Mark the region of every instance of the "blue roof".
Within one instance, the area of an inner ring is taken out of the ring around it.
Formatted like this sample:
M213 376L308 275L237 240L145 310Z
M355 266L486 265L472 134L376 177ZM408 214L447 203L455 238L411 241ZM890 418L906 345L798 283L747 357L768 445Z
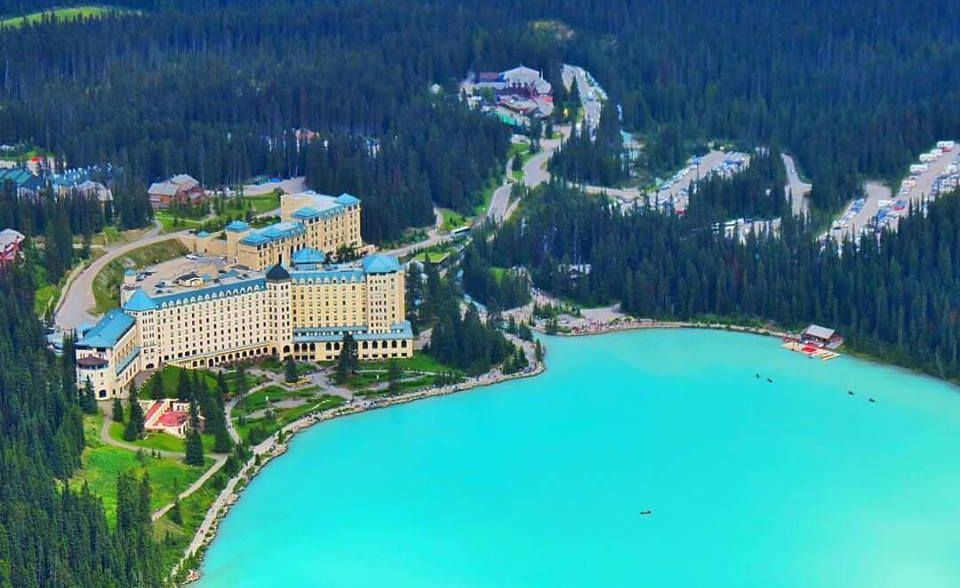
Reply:
M348 206L361 203L360 199L354 196L347 193L343 193L336 198L336 202L344 206Z
M400 340L413 338L411 325L408 320L392 325L388 332L370 333L366 326L343 327L294 328L294 342L330 342L341 341L345 332L350 332L356 341L375 340Z
M114 346L120 339L135 323L134 319L119 309L111 309L98 321L96 325L86 332L76 345L83 347L89 347L108 348Z
M257 245L271 241L289 238L296 235L303 234L306 230L305 226L301 223L292 221L285 221L274 224L253 232L242 239L241 243L252 245Z
M230 284L220 284L208 287L198 288L152 298L153 302L160 307L172 305L182 302L186 303L203 301L207 297L219 297L242 294L244 290L256 291L264 289L266 284L266 278L261 277L248 280L235 282Z
M316 264L321 264L325 262L326 257L324 253L314 248L308 247L294 252L292 256L293 265Z
M146 311L156 309L157 305L150 296L146 294L143 290L137 289L129 300L122 306L126 310L138 312L139 311Z
M299 218L309 219L320 215L321 211L313 207L303 207L293 212L292 216Z
M129 268L125 270L124 275L127 276L136 276L136 271L131 268Z
M368 256L363 259L363 269L365 273L371 274L392 273L400 270L400 264L396 257L380 254L374 254Z
M209 236L211 234L205 230L201 230L201 231L197 233L197 237L204 238Z
M306 281L343 280L353 280L358 282L362 281L364 277L364 273L357 268L347 268L334 267L315 270L303 270L295 268L289 272L291 277L294 281L302 282Z
M233 232L240 232L248 230L251 226L247 223L239 220L234 220L225 227L225 230Z
M270 239L258 233L253 233L241 239L241 243L252 245L258 245L269 242Z

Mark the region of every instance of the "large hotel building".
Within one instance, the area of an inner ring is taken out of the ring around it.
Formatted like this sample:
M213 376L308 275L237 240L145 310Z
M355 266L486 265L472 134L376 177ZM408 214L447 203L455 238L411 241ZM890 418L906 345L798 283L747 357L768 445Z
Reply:
M329 263L330 255L343 247L364 250L359 235L359 200L346 194L336 198L309 193L284 198L282 223L261 229L251 229L244 223L232 223L220 238L200 233L194 238L195 251L228 257L238 262L214 276L196 277L189 286L165 286L151 294L138 287L132 274L127 276L121 289L121 308L109 311L96 325L83 333L76 345L78 382L82 385L89 379L99 399L124 395L135 374L169 364L192 368L208 367L272 355L306 361L327 361L337 359L346 332L356 340L358 358L365 361L413 356L413 334L405 316L404 271L396 258L372 253L353 263Z

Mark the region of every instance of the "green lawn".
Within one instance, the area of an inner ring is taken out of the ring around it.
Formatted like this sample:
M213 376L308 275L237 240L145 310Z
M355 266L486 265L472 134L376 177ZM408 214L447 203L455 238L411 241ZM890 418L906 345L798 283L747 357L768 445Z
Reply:
M177 397L179 380L181 371L189 371L202 374L208 389L213 390L217 385L217 376L215 372L206 369L190 370L170 365L166 365L150 377L143 385L144 397L152 391L153 379L158 377L162 380L164 397L169 398ZM228 394L235 394L237 387L237 378L238 374L236 370L227 371L224 378L227 388ZM248 373L246 376L249 389L267 380L262 376L258 376Z
M394 360L402 370L409 370L435 373L446 372L455 372L459 373L459 370L443 364L427 353L421 352L416 352L413 357ZM387 370L389 365L388 361L378 361L374 362L364 362L359 369L366 370Z
M297 407L286 409L276 409L274 418L246 419L244 423L240 425L238 416L233 417L234 425L243 440L248 440L251 428L262 428L269 436L282 426L290 423L311 412L332 408L342 405L345 401L342 397L323 394L316 400Z
M463 215L453 210L444 208L440 210L443 219L442 230L450 231L470 224L470 221Z
M400 382L399 393L403 393L426 387L432 386L436 384L436 376L429 375L403 381ZM388 388L378 390L359 390L356 395L367 397L384 396L389 394Z
M413 258L424 264L429 256L431 264L436 264L444 262L450 255L456 251L458 247L453 244L448 243L446 244L433 246L423 251L418 252Z
M20 27L25 22L29 24L37 23L46 18L52 18L58 21L71 21L80 19L101 17L109 13L139 13L139 11L114 7L109 7L89 5L66 8L58 8L51 10L31 13L26 15L10 17L0 21L0 27Z
M320 389L315 386L294 390L289 390L277 385L271 385L248 395L234 408L234 415L247 414L270 407L277 401L295 399L311 399L316 397L317 393Z
M111 261L98 273L93 282L93 290L96 303L95 309L97 313L102 313L112 308L119 306L119 287L122 282L124 272L128 268L142 268L175 258L185 254L189 251L177 239L173 238L168 240L137 248Z
M151 457L145 453L140 457L136 452L107 445L100 440L99 433L103 415L85 417L84 426L86 446L81 457L82 466L70 481L71 487L78 488L87 483L91 491L103 500L108 520L114 523L116 512L116 480L120 473L133 472L138 476L149 475L152 492L151 504L153 508L159 508L171 502L179 492L184 490L212 465L213 460L208 458L204 466L188 466L177 460Z
M219 489L212 483L222 474L218 474L205 484L197 491L181 502L182 526L172 522L170 512L154 523L154 536L161 548L162 557L165 569L171 569L181 558L185 549L200 526L207 512L219 493Z
M164 433L147 433L144 439L135 440L127 443L147 449L185 453L185 440L170 434ZM116 440L126 442L123 438L124 425L122 423L112 422L109 426L109 433L111 437ZM215 440L214 435L203 433L201 437L205 453L210 454L213 450Z
M280 207L280 200L275 194L265 194L267 195L249 196L243 197L243 201L250 204L256 214L261 214L275 209Z
M493 195L497 188L501 185L499 177L491 177L486 188L483 191L481 195L481 200L474 209L475 216L483 216L489 208Z
M199 219L195 219L176 216L168 211L157 211L153 217L160 222L164 233L181 231L187 229L197 229L203 226L205 221Z

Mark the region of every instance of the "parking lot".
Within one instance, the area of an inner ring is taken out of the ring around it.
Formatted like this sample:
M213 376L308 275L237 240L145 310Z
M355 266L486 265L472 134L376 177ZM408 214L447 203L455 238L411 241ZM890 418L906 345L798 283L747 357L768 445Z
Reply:
M140 271L137 276L137 283L146 293L152 296L164 292L172 291L177 289L176 282L179 277L195 274L201 279L207 276L208 280L216 278L229 264L226 259L214 256L190 255L177 258Z
M695 156L689 160L687 166L679 170L661 185L653 195L649 196L649 206L667 213L684 214L689 205L689 188L693 182L707 177L712 174L718 174L724 177L728 177L742 170L749 165L749 155L737 152L726 152L719 150L713 150L702 156Z
M887 229L896 230L900 219L908 214L911 204L917 204L925 208L928 201L936 198L943 192L955 188L960 180L960 156L953 141L940 141L937 148L921 155L920 161L910 166L910 175L901 183L895 196L890 188L877 182L866 182L865 187L865 197L854 200L834 222L825 236L840 242L847 238L853 238L858 243L863 234L875 234Z

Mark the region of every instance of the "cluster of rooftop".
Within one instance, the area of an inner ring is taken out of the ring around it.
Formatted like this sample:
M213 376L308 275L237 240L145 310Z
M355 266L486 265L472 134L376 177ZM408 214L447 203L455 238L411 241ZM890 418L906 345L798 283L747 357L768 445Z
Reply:
M297 194L281 196L281 221L263 228L255 229L247 222L236 220L227 225L223 234L212 234L202 231L194 235L193 248L195 253L228 257L249 268L262 269L291 260L295 252L308 248L322 252L326 258L336 257L341 249L350 249L357 254L370 253L372 248L363 246L360 229L361 199L345 193L335 197L309 191Z
M515 68L500 72L482 72L471 77L463 86L471 105L493 112L506 122L515 126L528 125L533 118L544 118L552 113L554 108L551 84L544 79L540 71L521 65ZM487 93L492 94L492 100L485 97Z

